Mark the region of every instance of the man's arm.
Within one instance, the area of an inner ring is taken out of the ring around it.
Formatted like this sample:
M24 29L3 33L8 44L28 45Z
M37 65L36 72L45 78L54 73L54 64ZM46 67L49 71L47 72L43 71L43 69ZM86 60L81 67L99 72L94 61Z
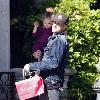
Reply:
M63 54L63 51L65 46L64 42L58 39L57 40L56 42L52 44L52 46L49 51L43 51L45 52L49 52L49 55L45 55L45 54L44 52L44 56L41 62L37 62L31 63L29 64L30 70L38 69L43 70L52 69L53 68L57 68Z

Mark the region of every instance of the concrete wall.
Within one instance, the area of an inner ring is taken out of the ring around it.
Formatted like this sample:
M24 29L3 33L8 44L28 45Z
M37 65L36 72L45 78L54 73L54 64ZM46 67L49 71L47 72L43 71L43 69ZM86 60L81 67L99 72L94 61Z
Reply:
M9 69L10 67L10 11L9 13L10 9L9 11L10 7L9 9L10 4L9 6L9 0L0 0L0 69Z

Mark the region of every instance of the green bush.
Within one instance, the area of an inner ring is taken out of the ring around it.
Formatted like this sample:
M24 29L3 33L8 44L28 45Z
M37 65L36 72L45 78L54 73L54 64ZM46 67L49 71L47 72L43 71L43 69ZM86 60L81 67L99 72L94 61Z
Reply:
M93 85L98 75L97 73L96 66L98 59L98 58L100 51L100 26L99 28L100 22L100 10L90 10L90 2L93 2L93 0L62 0L56 7L56 12L64 13L69 16L69 22L67 30L68 40L70 44L69 51L70 52L69 67L75 69L77 72L70 80L68 87L69 98L75 100L91 100L93 93L92 85Z

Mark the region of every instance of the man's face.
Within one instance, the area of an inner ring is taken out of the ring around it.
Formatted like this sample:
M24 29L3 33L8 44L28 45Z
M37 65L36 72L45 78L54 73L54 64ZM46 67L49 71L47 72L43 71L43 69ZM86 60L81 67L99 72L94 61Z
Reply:
M64 26L54 23L53 23L52 27L52 31L53 33L62 32L64 31Z

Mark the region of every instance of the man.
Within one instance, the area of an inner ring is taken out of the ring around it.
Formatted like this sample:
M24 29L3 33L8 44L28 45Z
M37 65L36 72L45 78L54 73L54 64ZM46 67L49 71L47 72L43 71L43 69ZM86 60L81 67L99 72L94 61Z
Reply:
M52 24L52 29L53 35L49 37L47 46L45 47L44 51L44 55L41 61L39 62L30 63L25 65L24 68L28 73L31 70L36 70L40 71L40 75L43 77L45 86L47 87L45 87L47 91L47 92L41 96L40 95L40 100L59 100L59 88L62 87L64 78L64 69L66 65L67 63L67 61L64 60L68 60L68 55L68 51L65 50L68 50L68 43L65 37L65 32L66 26L68 22L68 18L63 14L57 13L52 16L53 26ZM65 59L66 57L67 59ZM66 62L66 64L64 63ZM43 97L44 96L46 97Z

